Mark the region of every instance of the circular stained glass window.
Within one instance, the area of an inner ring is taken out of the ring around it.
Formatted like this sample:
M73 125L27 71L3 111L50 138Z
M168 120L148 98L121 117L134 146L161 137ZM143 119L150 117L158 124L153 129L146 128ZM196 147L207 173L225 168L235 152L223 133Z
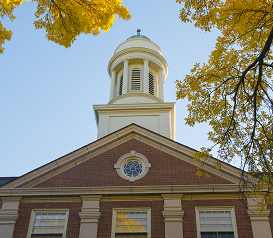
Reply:
M143 166L139 161L135 160L130 160L128 161L124 164L123 169L124 174L130 177L136 177L140 175L143 171Z

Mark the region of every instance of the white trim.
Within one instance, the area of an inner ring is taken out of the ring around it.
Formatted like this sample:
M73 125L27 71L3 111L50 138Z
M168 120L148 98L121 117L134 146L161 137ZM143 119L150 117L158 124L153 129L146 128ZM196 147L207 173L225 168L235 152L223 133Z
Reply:
M232 223L234 235L234 238L238 238L237 226L236 221L235 210L233 206L206 206L202 207L195 207L196 221L197 234L197 238L201 238L200 224L199 217L199 212L202 211L230 211L231 213Z
M136 151L132 151L129 153L125 154L119 158L117 162L114 166L119 176L124 179L132 182L136 180L138 180L144 177L147 173L151 165L148 160L145 156L139 153L134 152ZM139 161L143 166L143 172L139 175L135 177L130 177L125 174L122 169L124 164L131 159L135 159Z
M147 212L147 238L151 238L151 208L145 207L138 207L134 208L113 208L112 217L112 225L111 238L115 238L116 218L116 213L119 212Z
M27 238L31 238L33 226L34 221L35 217L35 214L40 213L66 213L65 221L64 230L62 237L63 238L67 237L66 236L67 224L68 223L69 209L33 209L31 213L30 222L29 220L29 225L28 229Z

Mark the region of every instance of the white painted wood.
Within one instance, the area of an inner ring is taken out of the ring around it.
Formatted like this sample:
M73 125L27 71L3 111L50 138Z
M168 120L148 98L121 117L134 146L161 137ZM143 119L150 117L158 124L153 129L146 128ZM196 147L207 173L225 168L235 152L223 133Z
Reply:
M129 62L130 61L126 60L124 62L123 78L123 90L122 94L126 94L128 91L128 83L129 77L128 72L129 74L128 70L129 72Z
M130 116L111 116L109 122L109 134L113 132L131 124L134 123L145 128L149 128L149 130L151 130L159 134L160 130L159 115L152 115L154 116L146 115L139 115L133 116L134 115Z
M145 97L135 96L136 97L131 97L121 98L121 99L114 102L113 104L133 104L150 103L159 103L155 100L150 98Z
M110 94L109 101L111 101L114 97L115 90L116 78L116 70L113 70L111 75L111 79Z
M159 98L164 101L163 85L163 71L161 68L159 71Z
M148 67L149 60L145 59L143 60L144 62L144 69L143 84L143 92L148 94L149 92L148 82L148 78L149 66Z
M114 54L118 53L118 52L128 48L135 47L141 47L145 48L150 49L162 55L163 55L161 49L156 44L151 41L145 39L139 38L135 38L126 41L120 44L115 51Z

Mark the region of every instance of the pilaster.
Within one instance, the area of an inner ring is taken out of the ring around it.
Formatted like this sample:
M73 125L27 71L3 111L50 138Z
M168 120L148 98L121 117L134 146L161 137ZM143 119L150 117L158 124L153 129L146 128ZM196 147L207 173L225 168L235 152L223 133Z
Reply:
M149 60L145 59L143 60L144 62L144 75L143 80L144 78L143 83L143 92L149 94L149 84L148 80L149 66L148 67Z
M263 210L262 212L258 210L258 202L262 201L260 197L258 197L251 196L247 198L248 208L248 214L250 218L252 228L253 238L268 237L272 237L272 234L270 226L269 219L270 210L268 209Z
M122 94L127 94L128 92L129 75L129 62L128 60L124 60L124 64L123 77L123 88L122 92L123 90Z
M165 222L165 238L183 238L183 220L184 212L182 208L181 201L183 194L162 194L162 196L164 200L164 209L163 214Z
M19 206L21 198L22 197L3 197L1 198L2 202L2 208L0 211L0 238L12 238L16 222L17 218L18 220L19 215L18 210L19 212Z
M111 75L111 81L110 94L109 101L111 101L114 97L115 90L116 78L116 70L112 70Z
M100 210L99 212L100 206L99 208L100 203L101 195L86 195L81 197L83 201L81 211L79 214L81 220L80 223L80 231L79 238L97 238L98 222L98 220L100 216Z
M163 101L164 101L164 97L163 86L163 71L161 68L159 71L159 98Z

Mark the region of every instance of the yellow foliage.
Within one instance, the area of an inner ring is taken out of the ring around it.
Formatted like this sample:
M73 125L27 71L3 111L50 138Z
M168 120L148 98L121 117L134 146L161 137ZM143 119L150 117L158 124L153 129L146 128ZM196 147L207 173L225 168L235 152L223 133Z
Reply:
M123 5L121 0L41 0L30 0L33 2L37 2L37 10L35 14L37 19L34 23L36 29L44 28L46 31L46 35L47 39L69 48L79 34L83 33L96 35L100 33L100 30L105 31L109 31L115 20L115 14L125 20L131 19L128 9ZM0 5L0 16L2 19L6 17L11 20L15 19L13 12L16 7L22 4L23 0L1 0ZM10 40L12 33L2 26L0 21L0 53L3 53L4 48L2 46L6 40Z
M188 109L189 114L185 123L193 127L196 123L208 122L212 127L212 131L208 133L208 138L218 146L218 159L229 162L237 158L241 158L242 169L252 173L261 172L266 175L260 180L263 188L266 184L272 189L273 181L272 173L273 167L273 82L272 78L273 68L272 41L273 37L273 6L271 0L177 0L178 3L185 4L180 12L180 19L184 22L193 22L195 26L206 31L216 28L220 32L214 49L210 54L208 62L204 64L196 63L192 69L190 75L186 75L183 80L176 80L177 99L187 98L189 102ZM194 157L197 161L208 157L209 150L204 149ZM215 163L216 168L220 170L220 163ZM250 181L244 180L241 184L246 184ZM272 198L266 200L273 202Z

